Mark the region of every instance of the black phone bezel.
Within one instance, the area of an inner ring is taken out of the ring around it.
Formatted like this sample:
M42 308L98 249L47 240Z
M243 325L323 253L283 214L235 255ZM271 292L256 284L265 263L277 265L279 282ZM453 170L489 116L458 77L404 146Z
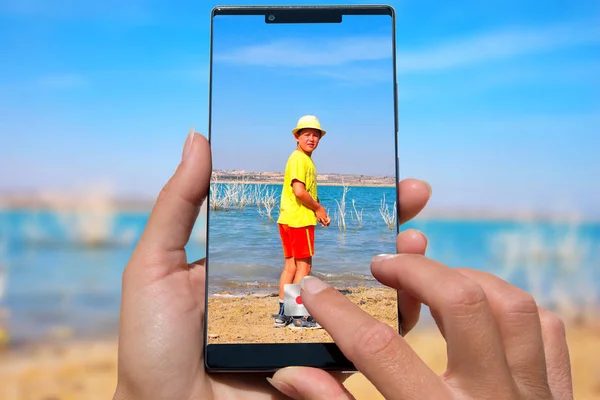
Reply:
M205 298L206 308L204 318L204 363L207 373L273 372L286 366L308 366L333 371L356 372L356 367L346 357L335 343L250 343L208 344L208 305L209 238L209 211L207 211L206 219ZM396 182L399 178L398 135L398 89L396 71L396 21L394 8L389 5L375 5L329 5L277 6L216 6L211 10L210 33L208 123L208 140L211 144L212 130L212 105L214 17L220 15L265 15L265 23L341 23L344 15L389 15L392 19L392 40L394 108L394 133ZM399 191L396 189L396 233L399 234ZM398 311L398 330L401 335L401 316ZM210 186L207 198L207 209L210 210ZM270 19L268 15L274 15L275 19Z

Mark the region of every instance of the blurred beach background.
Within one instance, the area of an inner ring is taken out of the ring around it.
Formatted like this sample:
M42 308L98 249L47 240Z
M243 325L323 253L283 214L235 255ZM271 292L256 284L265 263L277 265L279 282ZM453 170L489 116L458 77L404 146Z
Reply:
M122 271L142 231L156 196L179 162L184 139L191 125L204 134L207 128L209 11L214 4L181 3L176 6L146 3L34 2L0 3L0 137L0 399L96 399L111 397L116 381L116 343ZM418 228L430 238L427 255L452 267L463 266L490 271L531 292L542 305L557 312L566 322L571 352L576 399L600 399L600 223L600 186L598 182L600 138L600 6L595 2L466 2L456 5L424 2L396 3L398 60L400 177L416 177L431 182L434 197L423 214L401 228ZM374 284L368 272L368 259L394 245L388 222L395 217L393 188L357 186L329 186L322 189L325 204L336 218L328 229L319 228L320 246L337 255L340 263L319 274L341 284ZM262 266L260 256L253 270L222 269L213 293L240 295L276 290L267 283L277 271ZM437 373L444 370L445 348L425 308L421 324L407 339ZM272 238L275 226L267 211L279 187L247 184L243 187L263 193L260 201L244 205L243 217L254 221L255 235ZM204 256L205 207L187 246L191 259ZM367 382L358 374L346 383L359 398L379 398ZM241 272L250 274L255 285L237 284ZM378 159L377 151L365 153L365 164ZM225 224L232 213L218 212Z

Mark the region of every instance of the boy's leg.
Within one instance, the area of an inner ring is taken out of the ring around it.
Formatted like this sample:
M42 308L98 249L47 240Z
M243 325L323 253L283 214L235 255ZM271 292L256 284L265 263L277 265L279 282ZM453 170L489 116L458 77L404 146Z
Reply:
M309 258L296 259L297 270L296 274L294 278L294 283L300 283L301 279L306 276L310 275L311 271L312 263L312 257L307 257ZM293 316L291 323L293 327L297 328L312 329L318 329L322 327L318 324L311 316Z
M312 267L312 257L314 253L314 226L312 226L294 229L293 237L293 248L296 265L296 272L293 283L298 284L305 276L310 275ZM322 327L311 317L307 316L293 316L292 322L292 326L297 328L312 329L317 329Z
M299 228L294 231L293 242L294 255L296 262L296 272L293 283L298 284L305 276L310 275L312 267L312 257L314 254L314 226L309 226L307 227Z
M303 278L311 273L312 263L312 256L307 258L300 258L295 260L296 268L295 275L293 279L293 283L296 284L300 283Z
M296 265L292 250L292 241L289 233L289 229L287 226L279 224L279 230L282 243L285 261L283 270L280 276L279 287L279 306L278 313L272 316L275 318L274 327L285 327L291 320L290 316L285 316L284 309L284 285L292 283L296 272Z
M296 260L292 257L285 258L284 267L282 272L280 276L279 293L279 299L281 303L283 303L284 297L284 285L294 283L294 278L297 273L297 267Z
M291 322L291 317L285 315L284 304L284 285L292 283L296 272L296 268L295 259L292 257L285 258L284 267L282 272L280 276L279 289L279 308L278 313L273 317L275 318L274 327L283 327Z

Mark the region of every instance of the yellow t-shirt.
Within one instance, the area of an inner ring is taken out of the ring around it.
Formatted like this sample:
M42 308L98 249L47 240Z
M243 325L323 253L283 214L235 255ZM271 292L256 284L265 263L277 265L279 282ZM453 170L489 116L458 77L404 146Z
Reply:
M288 159L285 170L284 181L280 203L280 214L277 222L281 224L286 224L292 227L303 227L317 224L317 220L314 211L304 205L293 193L292 181L295 179L304 183L306 190L315 201L318 197L317 192L317 176L315 164L309 156L299 150L295 150Z

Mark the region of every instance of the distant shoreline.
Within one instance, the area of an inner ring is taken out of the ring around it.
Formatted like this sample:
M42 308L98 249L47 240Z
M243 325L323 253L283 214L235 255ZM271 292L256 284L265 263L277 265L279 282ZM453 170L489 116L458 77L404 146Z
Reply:
M359 182L346 183L330 182L317 182L317 186L338 187L343 187L344 185L350 187L386 187L393 188L396 186L392 183L379 183L367 182L363 183ZM238 184L261 185L282 185L283 182L267 181L260 181L248 180L244 181L236 180L219 180L217 181L213 181L210 183L217 184Z
M320 186L344 186L367 187L393 187L397 184L395 176L378 176L355 174L323 173L317 174L317 184ZM211 181L217 183L229 183L264 184L282 184L284 180L284 172L252 172L237 170L214 170L212 174Z

